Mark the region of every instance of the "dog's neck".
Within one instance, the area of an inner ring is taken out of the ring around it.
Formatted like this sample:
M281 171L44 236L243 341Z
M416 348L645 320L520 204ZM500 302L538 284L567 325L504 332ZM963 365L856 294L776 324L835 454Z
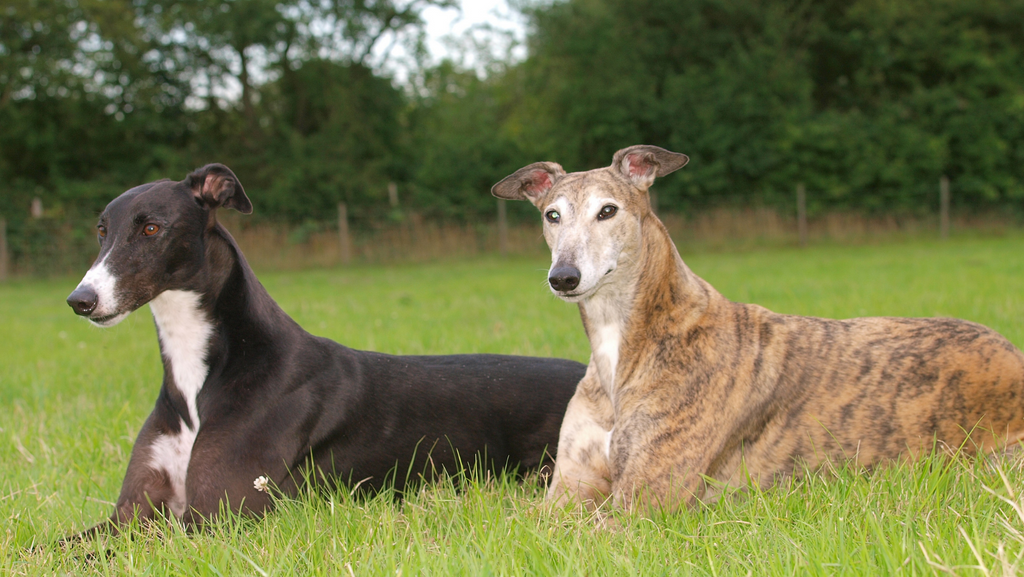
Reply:
M183 425L193 432L198 431L201 421L198 400L199 393L210 380L211 375L221 373L229 363L228 355L244 357L249 353L250 361L257 362L261 357L249 349L279 339L273 318L287 315L279 309L255 277L237 246L226 230L215 223L207 233L204 267L184 289L164 291L150 302L165 368L164 382L170 402L181 417Z
M628 324L636 289L636 285L628 271L618 269L593 295L579 303L580 313L592 350L591 362L596 368L602 386L609 397L613 395L621 348L625 329Z
M642 217L636 254L625 254L622 263L593 295L580 303L581 316L592 348L592 362L596 367L602 386L613 401L622 383L627 382L638 367L639 354L646 343L658 343L657 334L672 326L672 333L697 323L710 303L719 294L684 264L663 224L652 213Z
M169 290L162 293L150 302L150 308L154 318L165 368L165 384L174 403L179 395L185 406L187 419L182 418L193 432L198 430L199 420L196 399L206 380L209 370L207 359L210 338L213 332L213 323L202 306L202 295L198 292L182 290Z

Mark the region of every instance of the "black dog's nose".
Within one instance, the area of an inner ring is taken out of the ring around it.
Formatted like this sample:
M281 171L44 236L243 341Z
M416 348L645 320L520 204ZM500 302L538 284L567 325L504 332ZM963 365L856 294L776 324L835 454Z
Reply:
M549 282L552 288L557 291L562 292L573 290L579 285L580 279L580 271L574 266L561 265L552 269L549 274Z
M97 305L98 300L98 296L94 290L87 286L80 286L73 291L67 299L67 302L72 308L77 315L88 315L94 311Z

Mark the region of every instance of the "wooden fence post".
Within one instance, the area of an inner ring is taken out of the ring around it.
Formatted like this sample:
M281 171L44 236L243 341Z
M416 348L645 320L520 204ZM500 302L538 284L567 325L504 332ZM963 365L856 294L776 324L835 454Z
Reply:
M389 199L389 203L392 208L397 208L399 204L397 185L395 182L389 182L387 186L388 193Z
M7 238L7 232L6 219L1 217L0 218L0 282L5 282L8 280L9 268L9 258Z
M351 243L349 231L347 212L347 205L344 203L338 203L338 210L339 246L341 260L343 264L349 264L351 260Z
M807 227L806 204L806 191L803 183L798 183L796 188L797 202L798 233L800 246L804 248L807 244Z
M940 235L942 239L947 239L949 235L949 211L950 199L949 180L947 176L943 175L940 179Z
M497 199L498 207L498 237L499 251L502 256L506 255L508 251L508 231L506 205L506 201L503 199Z

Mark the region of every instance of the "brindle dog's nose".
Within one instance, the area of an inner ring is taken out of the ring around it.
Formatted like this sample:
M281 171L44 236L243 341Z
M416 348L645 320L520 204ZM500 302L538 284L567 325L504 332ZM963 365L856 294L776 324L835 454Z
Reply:
M98 300L98 296L92 288L87 286L80 286L73 291L67 299L67 302L72 308L77 315L88 315L94 311L97 305Z
M549 283L554 290L561 292L569 291L574 289L579 285L580 279L580 271L574 266L561 265L552 269L549 274Z

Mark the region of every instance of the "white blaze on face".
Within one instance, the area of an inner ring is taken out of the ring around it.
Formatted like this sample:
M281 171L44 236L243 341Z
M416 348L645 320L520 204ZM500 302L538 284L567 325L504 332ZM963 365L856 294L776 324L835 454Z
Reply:
M542 211L545 225L552 228L556 235L554 244L550 247L552 250L552 268L563 257L565 252L564 243L566 227L566 223L571 223L574 217L572 207L569 202L563 195L556 199ZM547 221L547 214L554 209L559 215L559 223L553 225Z
M213 326L200 307L200 294L189 291L165 291L150 302L163 354L167 360L170 373L176 388L184 397L192 424L190 429L182 419L180 431L177 435L165 435L158 437L151 447L151 466L166 471L172 484L174 496L168 504L174 514L180 517L185 511L185 483L192 447L200 425L196 402L196 398L206 379L208 372L206 357L209 340L213 332Z
M617 233L616 219L627 218L626 214L619 214L606 221L599 221L597 217L603 207L609 205L619 207L621 203L610 197L596 194L601 191L597 188L578 205L572 205L564 196L557 199L544 211L557 210L563 217L558 225L550 225L555 232L555 242L552 248L552 268L559 263L575 266L580 272L580 283L573 293L582 295L593 290L609 272L616 268L624 244ZM565 299L571 302L577 302L578 298L571 296Z
M89 319L92 323L102 327L109 327L117 324L126 317L131 311L117 313L120 305L116 292L117 277L113 275L107 266L106 261L110 253L108 252L103 259L91 267L76 288L88 287L97 294L97 304ZM108 319L103 317L109 317L114 314L119 313ZM104 319L99 321L93 320L94 318Z

